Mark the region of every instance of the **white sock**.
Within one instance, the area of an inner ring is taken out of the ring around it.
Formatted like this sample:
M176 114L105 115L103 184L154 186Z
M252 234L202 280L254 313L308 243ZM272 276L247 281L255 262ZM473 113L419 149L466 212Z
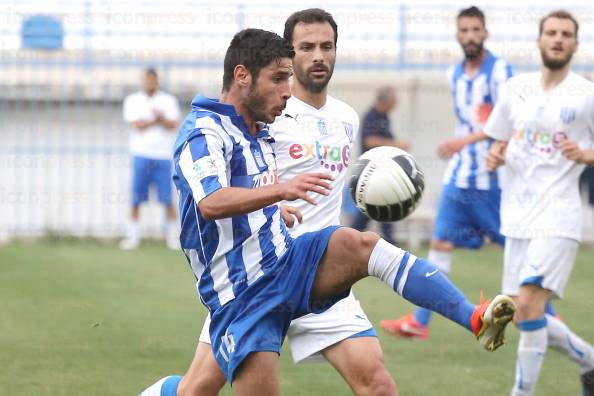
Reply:
M547 347L547 335L546 318L541 319L521 322L520 327L521 331L517 354L515 382L511 394L513 396L532 396L534 392L544 357ZM535 329L527 329L527 324L533 324L542 320L542 327Z
M547 320L548 344L552 347L580 365L580 370L582 374L593 369L594 369L594 347L586 342L570 330L567 325L557 318L547 314L546 316Z
M127 239L131 240L132 241L139 241L140 239L140 227L139 223L136 219L135 221L130 221L127 227Z
M369 275L379 278L400 294L402 294L402 290L406 281L408 271L416 259L413 255L410 255L405 269L404 268L398 285L394 285L395 280L402 260L407 252L397 247L390 244L383 239L380 239L375 246L370 256L368 264L368 271Z
M436 268L440 270L443 274L448 275L451 269L452 253L451 251L441 251L430 249L428 255L427 260L433 264Z
M166 236L167 240L177 240L179 237L179 229L177 221L168 221L166 225Z

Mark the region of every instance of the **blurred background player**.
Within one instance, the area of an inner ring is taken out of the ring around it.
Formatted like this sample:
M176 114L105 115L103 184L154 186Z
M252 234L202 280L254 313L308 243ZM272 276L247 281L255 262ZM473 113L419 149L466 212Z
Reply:
M503 246L504 238L499 232L500 224L499 214L500 198L499 174L487 171L485 157L492 142L482 130L497 99L499 89L512 74L511 66L505 61L497 57L483 46L488 36L483 12L475 6L460 11L457 17L457 30L456 37L464 53L464 60L449 69L447 75L450 83L456 118L455 138L442 143L438 148L440 156L450 159L444 178L428 259L444 274L450 274L453 247L479 249L482 245L485 237ZM428 337L431 311L418 307L414 314L408 314L397 320L382 320L381 327L391 333L402 336L423 339Z
M392 146L406 150L410 146L405 142L395 137L390 124L389 114L397 106L397 96L393 87L384 87L379 90L374 104L365 115L361 127L361 154L372 148L382 146ZM368 226L369 218L358 209L355 213L352 227L360 231L364 231ZM382 237L390 243L394 244L393 225L391 222L381 222ZM348 199L352 199L348 193Z
M493 169L505 162L506 168L501 207L502 233L506 236L502 292L516 298L518 306L517 322L521 332L517 353L515 381L511 396L528 396L533 394L547 347L551 346L579 364L584 396L594 396L594 348L575 334L558 318L545 313L545 304L552 298L562 298L572 270L582 232L582 207L578 181L586 164L594 165L594 84L570 71L571 60L578 47L578 23L572 15L565 11L553 11L540 21L538 44L542 60L541 71L519 75L508 82L485 128L486 133L497 141L492 147L487 157L489 169Z
M180 112L177 100L174 96L160 90L157 72L153 69L149 69L144 72L143 89L126 97L123 106L123 118L130 128L130 148L132 156L132 194L130 216L126 238L120 242L120 247L126 250L135 249L140 245L141 235L139 217L140 213L139 208L141 204L149 199L149 187L156 188L159 202L166 207L166 242L168 247L172 249L179 249L179 237L176 211L172 199L172 188L171 177L172 173L171 156L176 130L180 116Z
M319 196L315 206L303 200L297 200L283 207L283 216L294 237L340 223L341 198L347 172L350 148L356 137L359 121L357 114L349 105L329 95L327 86L333 74L336 57L337 27L333 17L323 10L313 8L294 13L286 20L284 37L294 45L292 94L283 113L271 126L270 134L274 138L278 177L282 182L308 172L329 172L333 177L333 188L328 196ZM310 314L292 321L287 334L295 363L324 361L324 357L341 374L356 395L396 395L396 385L383 364L383 354L373 326L361 308L359 302L352 293L321 314ZM178 395L216 395L226 382L212 354L209 331L210 315L203 326L198 347L192 365L178 388Z

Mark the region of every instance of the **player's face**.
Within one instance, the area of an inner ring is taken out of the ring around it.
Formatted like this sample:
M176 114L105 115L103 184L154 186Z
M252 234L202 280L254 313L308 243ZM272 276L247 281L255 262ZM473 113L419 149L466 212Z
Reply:
M157 78L154 74L150 73L146 73L144 79L144 88L146 92L152 95L157 90L158 86L158 80Z
M292 63L290 58L282 58L278 60L274 60L267 66L261 69L256 81L252 81L249 87L244 94L242 99L242 103L250 115L253 120L268 123L272 123L276 117L281 115L290 96L290 92L289 79L292 74Z
M334 32L331 26L328 22L320 23L310 23L308 24L299 22L294 28L293 35L293 44L296 54L293 60L293 65L296 79L304 88L313 93L320 93L327 85L332 75L336 58L336 48L334 42Z
M542 61L544 66L552 70L557 70L561 69L570 62L573 55L576 51L578 46L575 29L575 26L571 20L552 17L545 20L541 34L539 38L538 43L541 54Z
M477 59L481 54L483 49L483 45L488 36L488 33L480 18L476 17L468 17L464 16L457 19L457 32L456 37L464 52L466 59Z

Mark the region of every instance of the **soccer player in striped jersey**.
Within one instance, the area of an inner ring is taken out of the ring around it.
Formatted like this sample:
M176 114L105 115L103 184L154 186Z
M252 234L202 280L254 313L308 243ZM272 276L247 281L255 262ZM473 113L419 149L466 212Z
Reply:
M343 102L329 95L327 86L333 73L336 57L337 27L332 15L321 9L306 9L293 14L286 20L284 37L293 44L296 54L292 62L294 73L291 90L292 95L282 116L277 118L270 128L270 133L274 140L278 176L280 181L289 180L300 174L308 172L329 172L333 175L332 186L328 196L319 196L316 206L300 199L281 207L287 212L285 218L292 238L327 226L340 224L342 193L346 177L350 150L359 126L359 119L355 110ZM329 361L346 381L356 395L396 394L396 385L383 364L383 354L372 325L357 300L352 293L322 313L306 315L291 322L287 333L295 363ZM206 319L200 337L200 343L204 343L206 347L199 345L190 372L195 371L193 394L198 395L213 394L225 385L225 380L217 366L210 348L209 319ZM179 386L183 389L193 388L185 379Z
M501 193L498 173L487 171L485 157L493 141L482 131L493 106L497 102L499 89L512 74L511 65L484 48L484 43L488 36L483 12L475 6L460 11L457 17L457 39L464 52L464 60L448 69L447 75L451 88L456 118L455 137L441 144L438 150L441 157L451 158L445 174L428 258L443 274L450 274L452 252L455 247L477 249L481 247L485 237L503 246L504 238L499 232L500 224L499 210ZM428 339L431 310L418 307L415 311L396 320L382 320L381 327L391 333L401 336L422 339Z
M494 350L503 344L504 332L515 311L514 301L503 295L475 306L443 275L432 264L386 242L373 232L362 232L334 225L293 238L288 234L278 202L301 199L315 206L320 195L329 195L333 176L328 173L304 173L285 181L278 181L273 140L266 125L282 114L290 94L289 78L292 74L292 59L295 54L290 43L273 33L257 29L246 29L235 35L225 55L222 95L219 101L199 96L192 101L192 109L180 129L174 151L175 169L174 180L179 191L182 223L181 243L196 278L200 298L211 314L210 336L215 360L236 395L279 395L278 355L291 321L310 313L320 313L349 295L352 284L368 276L377 277L405 299L420 306L430 307L473 333L487 350ZM165 378L146 391L145 395L176 395L181 377L172 376Z
M553 11L540 21L538 42L542 63L540 71L516 76L509 80L485 128L487 134L497 140L487 157L488 165L493 169L505 162L506 168L501 207L502 232L506 237L504 253L503 292L516 297L518 305L517 320L520 332L516 363L516 376L511 396L528 396L533 395L547 347L552 347L579 364L584 396L594 396L594 347L575 334L560 319L545 313L545 305L551 298L562 298L572 270L582 231L582 206L578 184L579 176L586 165L594 165L594 84L571 71L571 60L578 47L578 23L572 15L565 11Z

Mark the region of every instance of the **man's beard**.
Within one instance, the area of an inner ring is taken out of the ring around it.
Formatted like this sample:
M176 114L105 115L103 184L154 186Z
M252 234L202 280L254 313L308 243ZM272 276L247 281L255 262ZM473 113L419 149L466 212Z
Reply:
M259 94L256 89L256 82L254 81L251 85L247 97L243 101L243 105L251 118L255 121L268 123L271 121L267 119L268 115L266 112L266 100L264 96Z
M541 57L543 65L547 68L554 71L559 70L566 66L571 60L573 54L569 52L568 56L562 59L557 59L549 58L546 54L545 50L541 50Z
M299 70L295 69L295 77L304 88L308 91L315 94L322 92L329 82L332 76L333 72L334 65L327 66L323 65L327 72L326 77L321 81L314 81L309 75L309 71L315 67L312 66L306 70Z
M471 43L475 45L469 48L466 46L462 46L463 52L464 50L465 58L468 60L474 60L478 58L479 58L483 51L483 44L482 42L480 43Z

